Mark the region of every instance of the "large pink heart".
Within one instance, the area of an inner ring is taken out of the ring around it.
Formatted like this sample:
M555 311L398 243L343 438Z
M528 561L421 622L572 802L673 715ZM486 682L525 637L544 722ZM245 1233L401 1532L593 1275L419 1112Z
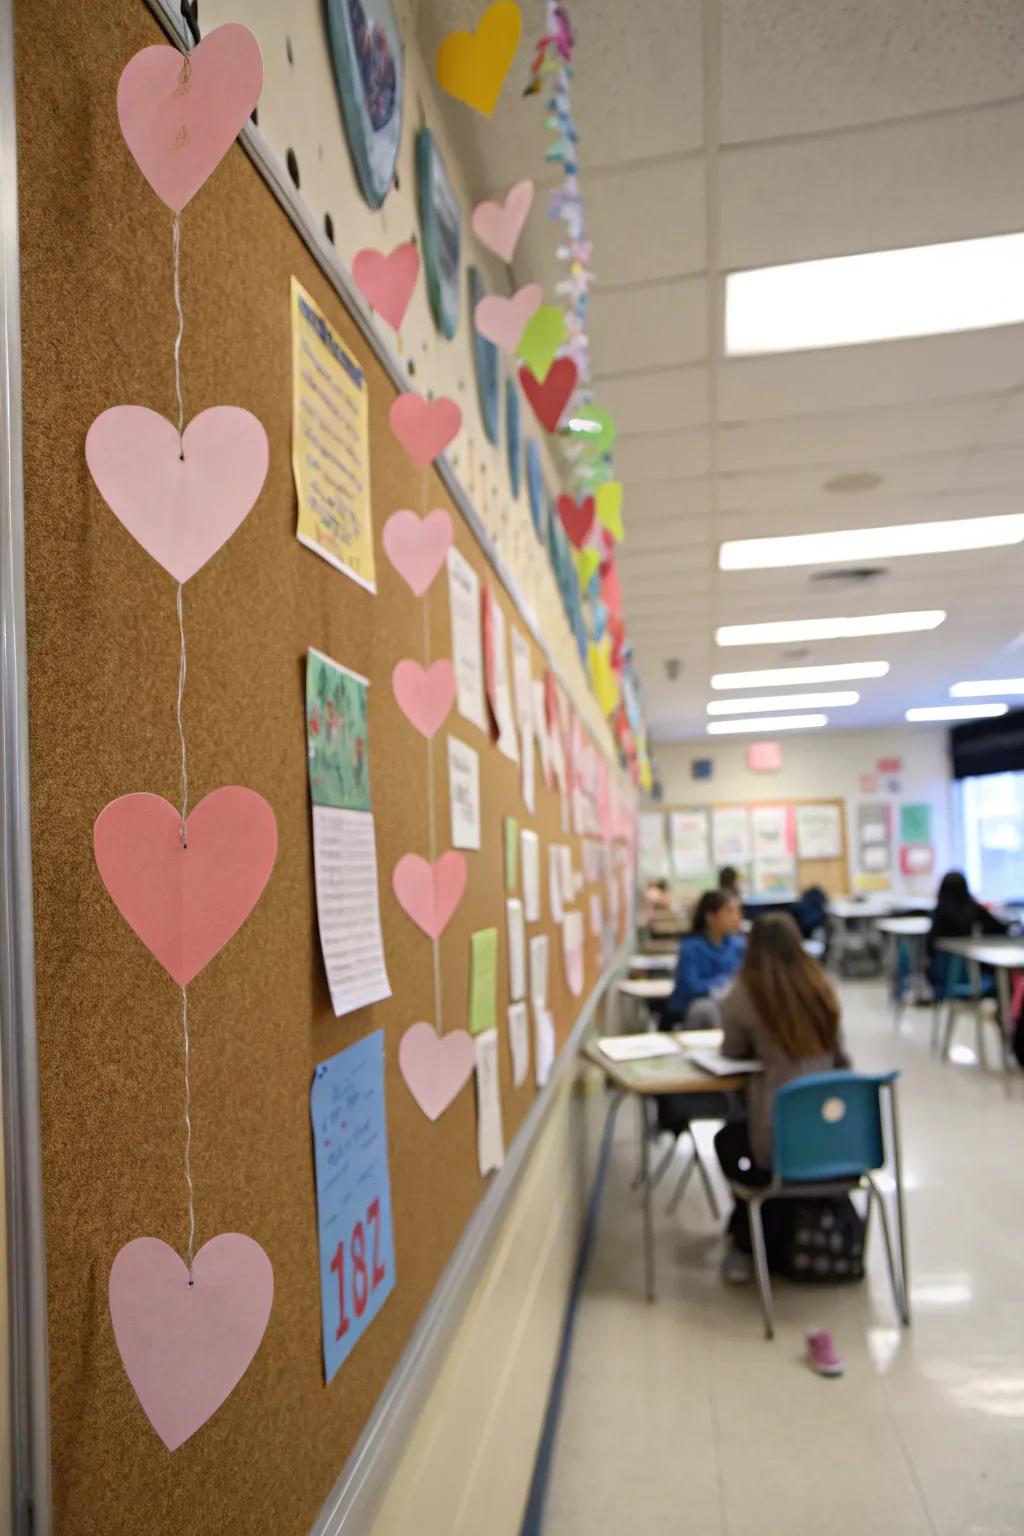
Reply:
M455 677L451 661L445 658L435 662L426 670L415 660L407 659L400 661L394 668L392 680L395 699L410 722L428 739L432 738L443 722L452 706L455 696Z
M392 881L395 896L409 917L432 938L439 938L450 920L463 894L467 877L466 857L450 849L433 864L415 854L405 854L394 867Z
M543 297L543 290L540 284L527 284L509 298L491 294L479 301L474 310L474 320L477 331L509 354L514 353L523 335L526 325L539 308Z
M244 25L229 23L210 32L188 56L170 46L150 46L135 54L122 71L117 90L117 112L121 130L130 152L152 189L176 214L180 212L221 162L258 101L263 81L262 54L254 34Z
M443 397L428 401L411 391L398 396L389 410L389 420L393 433L417 466L423 469L445 449L458 433L462 419L460 407L451 399Z
M503 203L485 201L474 207L470 225L480 241L507 262L512 260L518 240L532 204L534 193L534 183L527 179L515 184L506 195Z
M94 420L87 434L85 449L89 469L102 498L140 545L180 583L189 580L228 539L248 514L260 493L267 473L269 451L266 434L259 420L245 409L222 405L203 411L188 424L180 443L177 429L161 415L145 407L128 405L109 408Z
M454 536L451 517L445 509L433 509L422 520L412 511L402 510L390 515L383 528L383 545L390 562L418 597L428 590L443 563Z
M454 1030L440 1037L428 1023L416 1023L407 1030L400 1041L398 1055L399 1065L403 1078L420 1108L431 1121L436 1121L465 1085L475 1068L475 1049L472 1036L464 1030Z
M182 845L180 812L162 797L148 793L128 794L107 804L94 825L94 852L99 873L116 907L156 959L182 987L187 986L238 930L258 900L270 876L277 852L277 828L273 811L263 797L246 787L230 786L217 789L200 801L186 820L186 846Z
M401 326L415 287L420 265L419 253L415 244L411 241L398 245L389 255L369 247L359 251L353 259L352 274L356 285L371 306L397 331Z
M209 1419L241 1380L262 1341L272 1306L274 1285L272 1265L262 1246L243 1234L231 1233L215 1236L195 1254L191 1287L187 1268L176 1252L161 1240L145 1236L130 1241L117 1253L109 1276L108 1298L115 1339L126 1372L149 1422L170 1451L174 1451Z

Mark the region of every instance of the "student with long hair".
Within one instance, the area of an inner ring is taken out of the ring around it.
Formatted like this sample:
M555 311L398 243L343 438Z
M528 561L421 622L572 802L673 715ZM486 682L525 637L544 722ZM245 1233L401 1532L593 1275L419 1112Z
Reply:
M823 966L804 952L798 927L790 914L779 912L759 917L752 926L742 967L722 1006L724 1032L722 1054L737 1060L759 1060L764 1070L750 1077L747 1092L747 1117L725 1125L714 1138L717 1156L727 1178L755 1186L770 1183L771 1171L774 1099L779 1087L801 1076L850 1066L841 1033L839 1001ZM751 1278L751 1244L747 1208L740 1202L734 1210L728 1227L733 1242L723 1267L726 1278L738 1282Z
M738 971L743 958L745 941L740 934L741 912L737 898L721 890L708 890L701 895L694 910L690 931L681 942L674 987L663 1012L663 1022L674 1023L682 1022L689 1027L704 1028L720 1026L719 1003Z
M929 957L935 955L937 939L969 937L976 932L988 935L1004 935L1007 931L1007 925L982 906L971 893L965 875L959 871L949 871L944 875L940 884L930 930L926 942Z

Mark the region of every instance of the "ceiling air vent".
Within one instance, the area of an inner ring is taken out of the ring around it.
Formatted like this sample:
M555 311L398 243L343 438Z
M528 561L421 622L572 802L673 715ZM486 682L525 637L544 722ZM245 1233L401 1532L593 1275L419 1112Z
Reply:
M814 572L808 579L810 584L826 586L843 590L868 586L888 574L887 568L880 566L862 566Z

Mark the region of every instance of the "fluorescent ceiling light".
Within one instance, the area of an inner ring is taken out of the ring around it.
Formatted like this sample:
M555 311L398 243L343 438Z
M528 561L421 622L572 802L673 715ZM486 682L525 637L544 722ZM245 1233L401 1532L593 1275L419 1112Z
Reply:
M719 552L719 569L736 571L840 563L870 559L884 559L1013 545L1024 541L1024 513L889 526L722 542Z
M718 646L732 646L785 643L802 641L855 638L873 635L912 632L935 629L946 619L946 613L942 609L849 617L790 620L718 627L714 633Z
M706 707L707 714L712 716L756 713L768 709L784 710L789 709L806 709L851 706L859 702L860 694L855 691L835 691L830 692L760 696L754 698L732 699L708 703Z
M824 259L729 274L726 279L725 350L731 356L832 347L1014 324L1024 321L1024 286L1019 278L1024 265L1024 234L1017 233L950 243Z
M842 664L801 666L716 674L710 678L710 687L715 690L784 686L808 684L853 681L883 677L890 671L890 664L884 661Z
M1024 694L1024 678L981 681L965 681L952 684L949 691L951 697L958 698L1015 695Z
M828 723L828 715L821 713L813 713L804 715L790 715L784 716L751 718L711 722L706 725L707 734L758 733L773 733L781 731L818 728L823 727Z
M908 709L904 715L907 722L962 720L1003 716L1008 710L1008 704L1004 703L952 705L948 706L922 707Z

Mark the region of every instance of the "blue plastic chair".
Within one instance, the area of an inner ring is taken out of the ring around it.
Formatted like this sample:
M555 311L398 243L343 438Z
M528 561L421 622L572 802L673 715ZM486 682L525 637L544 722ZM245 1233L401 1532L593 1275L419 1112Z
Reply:
M770 1185L757 1187L732 1182L732 1194L748 1206L757 1280L767 1338L774 1337L774 1314L761 1208L766 1200L832 1196L862 1189L868 1193L868 1217L873 1203L878 1207L895 1304L904 1326L910 1322L904 1210L895 1084L900 1073L866 1074L838 1071L806 1076L781 1087L775 1097L773 1131L773 1175ZM886 1163L886 1140L882 1107L882 1090L888 1092L891 1151L896 1194L896 1215L899 1255L898 1268L883 1194L872 1174Z

